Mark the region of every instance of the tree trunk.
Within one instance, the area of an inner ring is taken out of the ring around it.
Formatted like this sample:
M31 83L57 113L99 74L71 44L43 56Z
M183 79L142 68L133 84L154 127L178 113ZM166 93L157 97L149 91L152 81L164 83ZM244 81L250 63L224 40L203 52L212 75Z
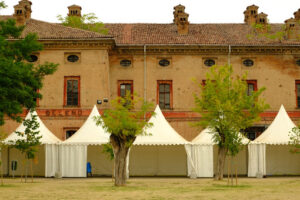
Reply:
M0 170L1 174L1 186L5 185L4 184L3 179L3 167L2 163L0 164L1 170L0 168L1 172Z
M126 175L126 160L129 149L128 141L129 142L134 141L135 137L132 141L132 138L128 138L128 136L116 136L112 134L111 133L110 140L110 141L112 145L114 153L114 157L115 177L115 186L124 186L126 183L127 176Z
M31 166L31 180L33 184L33 160L31 158L31 164L30 162Z
M28 167L27 166L27 157L25 160L25 184L27 181Z
M218 150L218 157L217 166L217 170L215 178L217 180L223 180L224 165L226 156L228 149L227 149L224 147L219 147Z

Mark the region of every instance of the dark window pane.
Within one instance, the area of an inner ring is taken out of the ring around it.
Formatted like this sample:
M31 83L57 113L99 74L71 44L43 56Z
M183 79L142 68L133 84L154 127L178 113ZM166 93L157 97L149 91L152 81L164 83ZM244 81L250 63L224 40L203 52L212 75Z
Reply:
M160 108L165 109L169 109L170 107L170 84L166 84L168 83L164 84L159 84L159 102Z
M131 60L123 59L125 60L121 60L120 63L120 65L124 67L129 67L131 64Z
M300 66L300 60L299 58L296 62L297 65Z
M159 65L163 67L169 66L170 65L170 61L166 59L163 59L159 61Z
M159 87L159 92L164 92L164 84L160 84Z
M68 80L67 83L67 105L78 105L78 80Z
M165 84L165 92L170 92L170 85L169 84Z
M297 92L297 107L300 108L300 84L296 84Z
M125 96L127 92L131 93L132 84L121 84L120 87L120 95L121 97L125 97Z
M38 59L39 58L35 55L30 55L30 59L29 62L36 62Z
M66 133L66 139L67 139L73 135L75 134L76 130L67 130Z
M244 66L250 67L254 65L254 61L250 59L247 59L243 61Z
M253 94L254 88L254 84L248 84L248 88L247 95L249 96Z
M70 62L77 62L79 59L80 58L76 55L71 55L67 57L67 60Z
M204 62L204 64L209 67L210 67L214 65L215 65L215 61L212 59L206 59Z

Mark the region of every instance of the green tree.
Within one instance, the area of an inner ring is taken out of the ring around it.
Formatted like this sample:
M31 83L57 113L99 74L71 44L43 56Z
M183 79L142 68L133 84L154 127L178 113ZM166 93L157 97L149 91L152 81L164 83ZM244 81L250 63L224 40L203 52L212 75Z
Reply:
M7 146L3 141L6 137L7 134L0 129L0 166L1 182L2 187L4 183L3 180L3 172L2 157L2 153L3 149Z
M296 154L300 153L300 128L298 127L294 127L291 131L289 135L290 139L290 140L289 144L292 145L293 148L289 151L292 153L298 153Z
M69 16L63 17L60 15L57 16L58 20L65 26L87 30L104 34L106 34L108 33L108 29L106 29L103 23L99 21L98 17L96 17L94 13L88 13L90 14L85 14L80 17L78 16Z
M13 147L17 149L24 155L25 161L25 182L27 182L28 166L27 161L29 160L31 161L31 165L32 183L33 181L33 177L32 162L35 157L35 155L38 150L38 146L42 145L41 144L40 140L43 136L39 136L39 132L38 129L40 125L37 121L37 115L34 115L30 109L31 118L29 119L25 119L22 124L26 127L24 133L22 132L18 132L17 130L16 134L21 137L15 141L9 141L10 143L14 143Z
M38 38L36 34L30 33L23 39L19 39L24 28L24 26L17 27L14 19L9 19L5 21L0 21L0 95L0 126L4 125L4 116L6 115L12 119L21 122L19 114L23 112L23 108L34 108L36 105L36 99L42 97L38 90L42 88L42 81L45 76L53 73L57 70L57 65L52 63L46 63L39 65L35 65L29 62L31 59L32 52L42 51L42 44L37 41ZM3 1L0 4L0 8L6 7Z
M224 162L227 154L234 156L239 152L242 141L242 137L240 131L245 129L260 119L259 113L268 108L263 99L259 98L259 97L266 88L262 88L257 91L255 91L250 95L247 94L246 74L241 77L237 76L233 78L233 70L231 66L224 65L226 66L213 66L210 72L206 76L206 84L199 84L201 91L200 95L194 94L196 108L192 109L201 114L201 120L195 123L196 126L205 127L209 127L212 131L214 141L218 144L218 156L216 178L218 181L223 179Z
M124 98L118 97L112 101L112 108L105 111L103 115L96 120L97 125L101 125L110 135L110 143L112 146L114 155L115 177L115 186L124 186L126 183L126 160L129 149L132 145L138 135L147 134L145 131L148 128L153 124L147 122L145 116L152 106L151 104L146 102L138 98L135 94L133 97L128 93Z

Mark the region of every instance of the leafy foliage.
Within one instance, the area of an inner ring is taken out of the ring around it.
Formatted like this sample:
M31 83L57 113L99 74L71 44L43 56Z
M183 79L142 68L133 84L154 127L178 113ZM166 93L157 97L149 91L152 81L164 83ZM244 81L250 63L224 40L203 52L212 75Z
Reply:
M138 135L147 134L145 130L153 125L146 120L146 115L149 111L152 105L148 103L137 97L137 95L132 95L127 91L125 98L119 97L111 101L112 108L105 111L102 117L96 118L96 124L102 126L110 135L110 144L112 148L109 145L107 149L110 152L114 159L115 173L115 186L124 186L126 183L126 159L130 148ZM111 148L113 151L113 155L111 152Z
M269 106L259 97L265 89L265 87L253 92L252 95L248 95L247 92L246 74L240 77L233 78L233 71L232 66L224 66L213 66L210 72L206 76L206 85L199 84L201 91L200 95L194 95L196 107L193 109L202 115L201 120L195 124L196 126L205 127L209 127L212 131L214 141L221 147L228 149L230 155L236 155L239 151L239 147L242 141L242 135L240 131L245 129L260 119L259 114Z
M76 16L69 16L63 17L60 15L57 16L58 20L65 26L87 30L104 34L106 34L108 33L108 29L105 28L103 23L98 20L94 13L88 13L90 14L85 14L80 17Z
M37 40L38 38L36 34L29 34L23 39L19 39L24 28L23 26L17 27L14 19L9 19L6 21L0 21L0 94L1 92L0 101L0 126L4 124L4 116L5 114L11 118L20 122L21 118L17 115L23 112L23 108L34 108L36 105L36 98L42 98L42 95L38 93L38 90L42 88L43 84L42 83L44 76L52 74L56 71L58 64L47 63L36 65L29 63L31 59L30 55L34 52L41 51L43 46Z
M19 150L22 154L24 154L26 159L33 159L35 158L35 154L37 151L37 147L41 144L40 140L43 136L39 136L39 132L37 129L39 128L39 124L37 121L37 115L33 115L31 109L31 118L29 119L25 119L22 124L26 127L24 133L22 132L18 132L17 130L16 134L21 137L17 140L16 140L14 145L12 146ZM14 141L10 141L11 144Z
M103 147L103 153L106 153L108 155L110 160L113 160L114 158L114 154L112 146L109 142L108 144L104 144Z
M129 148L134 141L137 135L141 135L146 134L146 129L152 126L152 124L147 122L144 117L153 105L140 99L137 95L133 96L128 92L124 98L118 97L112 101L112 109L105 111L101 118L97 118L97 125L101 125L107 132L114 136L124 138L124 137L128 138L126 144ZM139 110L133 110L137 104L141 105Z
M300 128L298 127L294 127L291 131L289 135L290 139L290 140L289 144L293 146L293 149L290 150L291 153L300 153Z
M7 145L2 141L6 138L7 134L5 132L4 133L0 127L0 155L2 155L3 147L4 149ZM3 168L2 163L2 159L0 156L0 167L1 183L2 187L4 183L3 182Z

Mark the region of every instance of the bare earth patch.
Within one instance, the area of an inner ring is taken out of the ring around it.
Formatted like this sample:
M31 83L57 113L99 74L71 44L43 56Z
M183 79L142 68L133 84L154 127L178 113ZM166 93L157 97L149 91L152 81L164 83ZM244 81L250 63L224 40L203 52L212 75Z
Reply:
M99 199L104 200L109 199L144 200L142 199L158 200L181 199L213 200L222 199L235 200L233 199L253 200L257 199L272 200L300 200L300 177L286 177L282 178L267 178L263 179L247 178L240 178L238 187L227 186L227 181L215 181L211 179L166 178L130 178L126 187L114 187L111 179L107 178L77 178L55 179L35 178L33 184L29 178L29 183L21 183L19 179L5 179L5 183L4 187L0 186L0 199L10 200L11 199L15 200L22 199L41 199L45 200L66 199Z

